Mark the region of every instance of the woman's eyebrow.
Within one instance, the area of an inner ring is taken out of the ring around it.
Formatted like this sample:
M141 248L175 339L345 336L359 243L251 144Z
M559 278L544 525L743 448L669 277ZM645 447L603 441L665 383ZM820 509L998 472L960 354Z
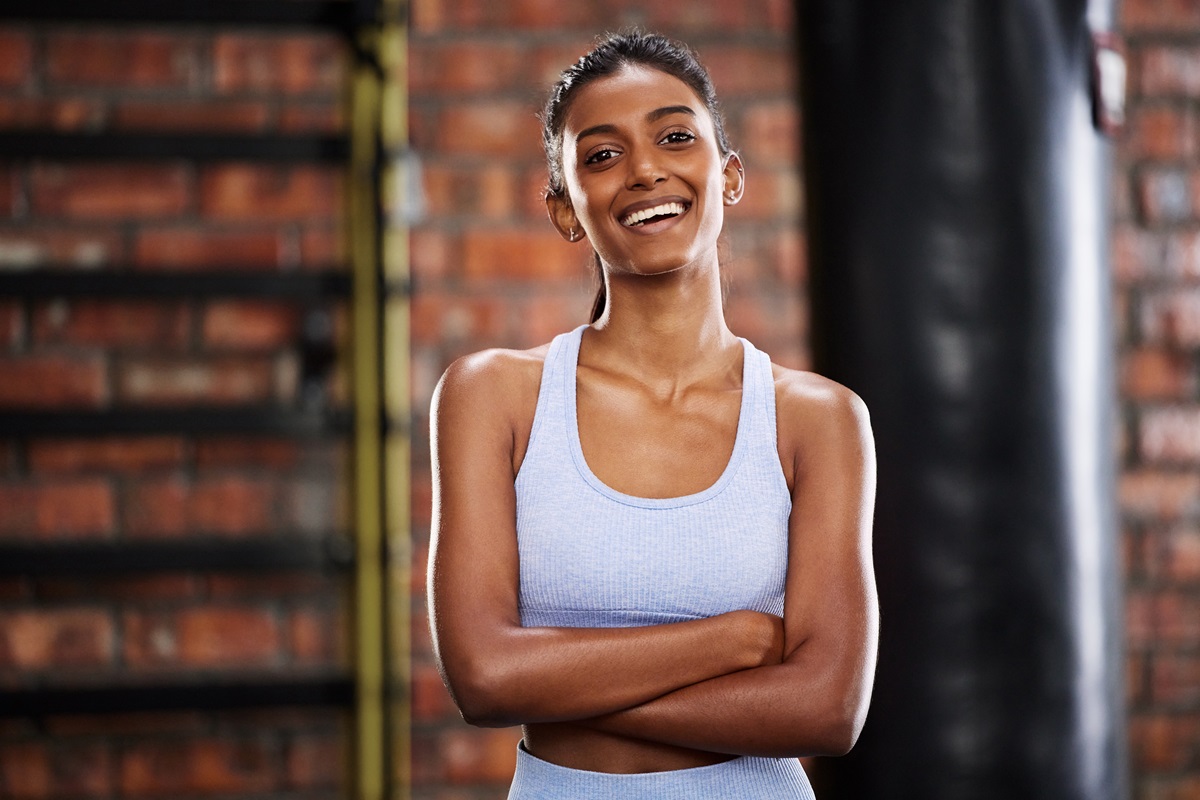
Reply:
M646 121L653 122L670 115L677 114L685 114L695 117L696 113L690 106L681 105L662 107L651 111L646 114ZM576 137L576 142L592 135L617 133L617 126L610 124L601 124L582 130Z

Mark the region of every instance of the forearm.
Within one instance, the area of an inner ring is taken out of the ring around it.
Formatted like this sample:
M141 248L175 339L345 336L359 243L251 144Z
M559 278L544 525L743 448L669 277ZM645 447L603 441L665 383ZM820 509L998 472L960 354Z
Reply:
M645 628L527 628L504 626L468 639L460 637L443 638L441 658L448 685L465 718L474 724L494 726L572 720L593 717L637 705L698 682L766 663L776 638L764 615L737 612L716 617Z
M869 696L869 677L848 681L846 676L801 655L786 663L745 670L696 683L634 707L580 722L584 726L625 736L711 752L774 757L795 757L809 755L840 755L851 748L862 725Z

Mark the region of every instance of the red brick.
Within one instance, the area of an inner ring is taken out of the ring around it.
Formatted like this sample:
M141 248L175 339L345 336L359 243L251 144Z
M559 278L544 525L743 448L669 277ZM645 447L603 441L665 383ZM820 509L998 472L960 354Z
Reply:
M746 2L730 3L723 0L694 0L679 6L668 4L650 4L643 6L647 16L645 24L652 30L678 30L687 33L694 31L701 34L710 34L715 31L728 32L761 31L779 34L787 32L791 23L790 4L776 0L750 0Z
M1155 31L1167 33L1175 33L1181 29L1195 29L1200 26L1200 8L1187 0L1127 0L1120 4L1118 28L1128 32L1144 32Z
M1192 473L1160 472L1148 470L1127 470L1119 477L1119 503L1123 513L1131 517L1170 520L1196 515L1200 510L1200 472Z
M0 749L0 787L4 788L4 796L16 800L38 800L60 797L110 797L112 791L110 746L102 743L85 743L53 744L45 742L6 742Z
M443 233L435 230L416 228L410 232L409 240L410 258L410 267L415 277L422 280L434 280L445 277L453 270L460 260L456 252L457 237L453 240Z
M1140 93L1147 96L1194 96L1200 92L1200 48L1194 47L1147 45L1139 49L1134 60Z
M476 279L497 278L516 280L571 279L586 276L586 266L592 253L586 243L569 244L553 230L537 231L524 231L500 228L467 231L462 237L463 253L462 270L466 277Z
M142 229L136 234L133 257L134 265L144 269L194 269L207 267L224 268L274 268L286 264L285 249L281 233L272 229L241 230L235 231L206 229L190 226Z
M204 576L207 596L213 599L241 601L252 599L283 600L327 598L339 591L341 585L330 574L311 572L288 572L271 574L235 573L215 573Z
M1196 800L1200 795L1200 776L1150 774L1141 776L1142 780L1138 781L1138 800Z
M1136 173L1135 186L1139 211L1142 219L1149 224L1155 225L1187 222L1195 217L1200 206L1200 174L1186 169L1166 168L1147 168Z
M201 469L216 467L257 466L277 470L291 469L300 465L305 454L302 444L294 440L207 438L195 444L197 467Z
M120 755L119 772L120 791L123 797L183 796L270 792L282 783L279 755L264 739L220 739L143 741L124 747Z
M748 167L796 166L799 162L801 142L799 112L795 103L790 98L762 102L749 106L741 115L740 135L734 145L741 152Z
M344 232L338 227L311 224L301 232L299 240L300 258L300 267L311 269L325 269L336 268L345 264L347 249Z
M43 670L49 668L73 668L102 666L112 663L115 637L113 621L106 612L94 609L76 608L72 609L43 609L4 613L0 613L0 669Z
M167 437L146 437L130 438L106 437L93 439L59 439L33 440L28 447L28 458L31 471L40 474L56 474L90 472L111 472L132 473L158 470L182 466L185 455L185 444L181 438Z
M755 342L761 347L768 348L767 342L775 337L801 339L805 321L800 306L799 298L771 291L752 291L732 291L726 303L726 319L732 331Z
M263 130L267 125L270 113L268 108L263 102L239 101L211 102L199 101L183 102L157 100L153 102L141 101L126 101L117 105L112 116L113 127L120 129L196 132L254 132Z
M272 612L263 608L232 608L192 606L172 613L129 611L123 616L124 640L124 658L128 664L140 667L160 665L185 665L191 667L217 667L229 669L271 665L278 662L281 642L279 622Z
M1195 748L1195 742L1200 739L1200 715L1173 715L1161 713L1135 714L1130 721L1134 768L1144 770L1175 770L1188 766Z
M278 490L273 480L241 476L226 476L192 481L176 477L142 481L127 488L123 505L123 526L129 534L137 536L179 536L190 532L223 535L246 535L260 533L270 529L274 523Z
M1151 690L1153 702L1162 706L1182 708L1193 708L1200 707L1200 651L1179 653L1157 652L1152 656Z
M1127 644L1133 648L1142 648L1150 646L1153 642L1155 637L1155 607L1154 596L1146 591L1132 589L1126 591L1124 611L1124 628Z
M1157 644L1171 643L1183 646L1193 647L1200 638L1200 595L1177 592L1164 591L1155 598L1156 634Z
M25 312L24 307L21 303L13 301L0 301L0 348L12 348L24 340L25 318Z
M718 96L728 103L734 98L741 100L753 97L784 95L790 97L794 92L796 84L796 63L793 49L785 46L766 47L753 45L725 45L717 44L710 47L699 48L700 59L709 71Z
M104 537L112 531L115 518L115 502L112 488L108 481L97 478L87 479L44 481L31 481L0 484L0 533L10 536L36 536L43 539Z
M346 761L347 750L343 742L333 735L312 734L295 736L286 747L286 766L288 787L295 789L310 789L335 788L341 785L348 773Z
M202 333L204 344L211 348L245 350L270 350L284 348L296 344L300 337L300 315L297 307L265 302L245 301L212 302L204 309L202 321Z
M1156 578L1163 578L1183 584L1195 584L1200 582L1200 528L1186 523L1181 525L1159 530L1148 531L1146 535L1145 556L1148 571Z
M414 4L413 13L414 26L417 30L430 31L446 29L551 30L595 30L606 24L614 24L611 10L601 15L601 7L585 3L557 3L550 0L516 0L506 3L493 3L486 0L459 0L454 3L439 3L432 0L422 0Z
M1119 366L1121 393L1128 400L1155 400L1188 399L1193 396L1200 381L1197 371L1196 360L1191 356L1164 348L1154 348L1146 347L1120 354Z
M19 190L18 173L8 165L0 165L0 217L14 216L18 207L18 194Z
M213 44L213 79L216 90L225 93L305 94L312 93L334 93L343 89L347 78L347 55L340 39L333 36L299 35L274 36L240 34L218 34Z
M346 647L345 637L347 621L332 609L312 607L293 609L288 616L287 623L291 654L294 662L301 664L338 665L343 659Z
M524 71L529 59L527 49L520 40L499 41L488 39L437 41L423 41L419 39L413 42L410 53L409 90L414 96L494 92L507 90L525 80Z
M1146 107L1135 108L1130 116L1125 140L1123 144L1124 151L1136 159L1169 160L1179 160L1192 158L1196 154L1198 133L1195 115L1188 107L1155 105Z
M460 292L416 292L412 298L410 329L414 341L435 345L449 341L459 342L500 341L508 326L508 316L514 305L510 299L493 296L465 296Z
M87 32L52 33L48 36L46 54L46 74L51 83L79 86L118 86L124 88L186 88L198 82L200 66L198 54L193 40L189 37L145 32L92 31Z
M295 133L325 133L332 134L345 131L347 126L343 105L338 103L323 103L315 102L305 104L291 103L280 109L277 123L280 131Z
M758 169L747 173L744 193L738 204L725 209L727 224L740 224L745 221L775 222L793 225L803 212L803 194L799 176L796 171L783 169L775 170Z
M413 136L415 144L427 151L460 156L503 157L536 162L544 159L541 143L541 128L536 116L536 108L527 103L490 99L476 102L457 104L444 109L436 115L433 130L421 130L414 124ZM418 122L418 117L414 116L413 123Z
M517 325L509 341L513 347L528 348L547 343L557 334L574 328L588 320L595 290L590 281L580 282L582 286L577 284L566 291L553 292L548 290L540 291L524 299L518 306Z
M0 97L0 126L16 129L20 128L53 129L59 131L73 131L94 130L103 126L106 114L104 105L96 100L84 98Z
M240 164L225 164L206 168L201 176L201 211L210 218L241 221L246 219L275 220L287 219L308 220L317 217L333 217L341 212L341 175L338 170L326 167L269 167Z
M35 344L66 344L84 347L109 347L169 349L182 349L187 342L191 323L190 309L184 303L139 301L60 300L38 305L33 313L32 338Z
M1128 708L1143 704L1148 693L1146 687L1148 671L1145 654L1139 652L1131 654L1127 653L1125 659L1125 667L1124 671L1126 706Z
M429 664L413 665L412 678L412 709L413 719L417 722L434 722L440 720L451 719L458 713L437 669Z
M103 360L99 357L45 355L24 357L0 357L0 373L6 377L0 384L0 408L93 408L101 406L108 397L108 389Z
M192 203L191 179L187 169L180 165L131 164L127 165L103 164L71 165L38 163L31 171L31 204L33 213L50 216L65 216L91 219L146 218L160 218L177 216L188 210Z
M436 162L423 167L422 174L427 214L436 219L457 216L478 220L501 220L511 218L515 209L521 208L522 200L517 193L524 188L516 174L504 164L481 168L474 166L458 166L453 163ZM541 210L541 219L545 219L545 203L538 199Z
M1144 411L1140 421L1139 431L1140 455L1143 461L1149 463L1185 463L1200 466L1200 407L1151 409Z
M1120 285L1129 285L1142 280L1160 270L1163 259L1165 247L1164 237L1159 233L1146 230L1132 224L1119 224L1114 227L1112 238L1112 263L1114 275Z
M515 765L517 744L521 735L520 729L447 730L440 738L440 755L443 760L447 781L453 784L501 783L511 781Z
M33 42L29 33L18 30L0 30L0 86L21 86L29 80L33 71Z
M1200 287L1178 288L1166 291L1145 294L1138 309L1140 325L1145 342L1163 342L1178 346L1189 347L1200 346Z
M223 357L204 360L130 359L120 363L117 375L117 396L123 402L133 404L160 405L179 405L196 403L231 404L263 402L271 398L273 367L266 359Z
M119 260L123 257L123 247L120 236L111 225L100 229L91 230L77 226L65 227L38 227L24 226L16 230L0 231L0 265L19 268L29 268L44 264L93 268Z

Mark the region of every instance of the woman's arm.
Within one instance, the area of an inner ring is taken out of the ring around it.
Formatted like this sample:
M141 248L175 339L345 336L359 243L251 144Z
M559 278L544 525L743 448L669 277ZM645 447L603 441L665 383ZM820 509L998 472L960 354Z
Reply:
M829 381L791 373L779 395L781 452L795 452L793 504L789 525L789 561L785 600L785 656L782 663L738 672L692 685L631 709L581 723L605 731L680 746L730 754L772 756L839 755L852 748L864 721L871 693L876 653L878 609L871 553L871 528L875 483L874 447L866 408L853 393Z
M518 609L518 560L515 525L514 454L518 430L527 429L535 407L541 360L532 355L494 351L459 360L446 372L435 393L431 410L434 496L429 575L429 607L436 655L449 690L468 723L495 726L586 718L630 707L701 680L777 661L782 656L783 632L777 618L748 611L662 626L617 629L521 628Z

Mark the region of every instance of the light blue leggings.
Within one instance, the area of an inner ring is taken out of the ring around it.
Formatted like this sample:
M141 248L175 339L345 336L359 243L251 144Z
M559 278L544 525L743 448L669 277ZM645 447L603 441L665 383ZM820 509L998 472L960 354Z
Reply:
M813 790L799 762L795 759L740 757L710 766L650 773L624 774L599 773L562 767L537 758L526 751L522 745L518 747L517 763L513 782L508 796L510 800L815 800Z

